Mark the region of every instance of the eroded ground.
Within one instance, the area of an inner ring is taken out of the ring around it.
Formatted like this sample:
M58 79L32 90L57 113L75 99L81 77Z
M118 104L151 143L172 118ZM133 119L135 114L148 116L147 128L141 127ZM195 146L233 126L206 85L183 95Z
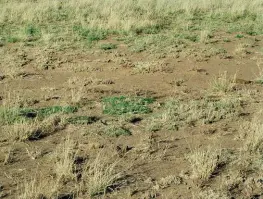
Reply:
M152 53L148 51L138 52L131 51L128 45L114 38L99 41L98 45L116 43L117 48L112 49L106 45L105 49L95 48L87 50L55 49L26 46L14 43L0 47L1 64L0 62L0 133L0 198L90 198L160 198L259 198L263 191L262 155L262 124L260 112L262 108L262 92L263 36L247 36L240 38L233 34L218 34L213 39L213 43L196 44L177 50Z

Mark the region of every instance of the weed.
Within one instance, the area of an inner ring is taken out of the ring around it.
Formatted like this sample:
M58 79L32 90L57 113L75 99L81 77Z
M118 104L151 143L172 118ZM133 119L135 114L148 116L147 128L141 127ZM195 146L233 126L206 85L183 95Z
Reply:
M192 175L194 179L201 179L199 180L204 181L208 180L216 169L220 162L221 150L215 149L214 149L210 146L205 149L204 150L200 149L195 150L190 153L187 157L187 158L190 163L192 170Z
M177 129L182 126L189 125L195 125L199 120L204 124L216 122L223 119L231 118L239 113L241 108L240 101L239 99L231 97L226 97L216 101L211 101L208 99L197 100L193 100L189 102L186 102L178 100L170 100L166 102L162 110L158 113L149 119L148 124L146 128L151 131L157 131L163 127L167 129L173 130Z
M164 25L157 24L155 25L151 25L144 27L138 27L134 29L131 30L137 34L155 34L159 33L163 28L164 30Z
M228 92L232 91L234 86L235 86L235 82L234 84L236 77L236 75L234 75L234 77L232 79L227 76L227 71L226 71L223 73L219 74L219 78L214 78L214 80L210 83L212 91L219 92L227 93Z
M105 129L105 131L104 131L106 135L113 137L117 137L122 135L126 136L124 135L131 135L131 132L129 130L122 127L118 127L113 125L114 126L110 126L110 127Z
M29 41L34 41L40 38L41 36L41 31L36 25L30 24L26 26L25 29L26 40Z
M245 140L244 147L243 147L245 152L246 151L252 154L256 153L257 152L262 152L263 148L262 141L263 143L263 125L261 121L257 119L259 118L257 117L255 117L251 122L243 123L245 124L241 125L240 132L242 136ZM259 114L259 116L262 116L262 114Z
M87 164L83 172L83 176L82 180L83 186L87 191L88 189L88 193L91 197L96 195L105 193L110 186L112 186L115 181L120 177L120 173L117 173L113 170L115 170L117 163L117 162L112 163L114 164L107 164L101 154L99 153L95 159L95 160Z
M24 184L24 188L23 193L17 198L22 199L28 199L39 198L43 198L46 197L42 195L43 184L42 186L39 181L38 183L36 178L34 178L29 181L30 182L25 182Z
M104 114L115 115L121 115L127 113L137 114L144 113L150 113L151 111L151 109L147 106L155 101L154 100L153 98L143 98L135 97L129 98L131 97L120 96L122 97L108 97L103 99L103 104L104 104L103 108L103 112Z
M20 116L20 109L18 108L9 108L11 109L5 108L0 108L0 124L4 125L7 124L12 124L16 122L22 122L26 120L26 118Z
M36 140L40 139L53 133L64 128L65 126L65 121L60 116L54 115L46 118L42 121L37 120L29 121L24 120L20 121L15 121L12 126L5 126L5 130L7 134L8 138L8 140L15 141L19 141Z
M76 152L75 148L75 144L73 140L68 136L57 148L55 155L55 171L58 181L65 181L74 179L76 177L73 171L74 169L74 161Z
M36 108L37 117L40 118L44 118L54 114L59 114L57 113L64 114L75 113L78 109L77 107L73 106L64 106L66 107L58 106L50 106L52 107L48 107L37 109ZM27 115L27 112L26 113Z
M52 178L47 179L45 176L40 176L40 174L37 174L29 180L27 180L24 182L22 187L18 187L20 188L20 192L17 196L18 199L34 199L38 198L40 199L49 198L53 197L51 196L58 191L58 185L56 181Z
M208 190L201 191L196 195L193 196L193 199L229 199L229 196L228 198L227 194L224 193L219 191L213 191L212 189L208 189Z
M93 29L85 28L81 26L74 26L73 29L73 31L77 33L82 39L86 40L91 43L92 42L106 39L106 38L108 34L109 33L105 30L101 29Z
M11 43L15 43L20 41L20 39L19 38L14 36L11 36L7 38L7 42Z
M237 38L241 39L242 38L245 36L241 34L237 34L236 37Z
M137 62L136 64L135 62L134 68L135 72L144 73L153 73L161 70L161 66L160 65L162 64L155 62Z
M16 122L18 123L20 122L24 122L30 119L35 118L42 120L52 115L60 113L61 114L67 114L76 112L78 109L77 107L71 106L64 106L66 107L58 106L53 106L51 107L47 107L38 109L20 108L0 108L0 124L12 124Z
M109 50L118 48L117 47L117 45L115 44L110 43L106 44L102 44L100 45L100 49L105 50Z
M208 39L212 37L210 31L206 30L203 30L202 32L201 30L200 37L199 41L202 43L206 43L208 40Z
M71 101L73 104L77 104L81 103L81 99L82 100L84 96L84 91L83 93L84 87L85 86L78 86L80 87L72 88L71 89Z
M4 165L12 163L14 160L14 150L12 145L10 148L9 146L7 153L5 154L4 163L3 161Z
M6 130L7 135L8 133L8 140L15 141L24 141L32 139L38 135L38 124L34 122L29 123L24 121L20 121L22 122L16 122L11 126L9 126Z
M257 76L255 82L259 84L263 84L263 67L261 66L263 63L263 59L257 59L257 64L256 62L259 71Z
M76 117L71 117L67 119L67 123L80 125L91 124L97 121L98 121L99 118L98 117L88 116L74 116Z

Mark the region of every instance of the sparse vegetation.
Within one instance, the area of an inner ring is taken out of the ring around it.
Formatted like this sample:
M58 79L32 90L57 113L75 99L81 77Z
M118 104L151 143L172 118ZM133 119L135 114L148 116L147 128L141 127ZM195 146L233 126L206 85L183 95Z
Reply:
M128 97L122 96L120 97L108 97L103 99L104 106L103 108L103 112L104 114L117 115L121 115L127 113L139 114L140 113L150 113L151 111L151 109L147 106L155 101L154 100L153 98Z
M111 198L117 199L158 198L172 199L177 198L216 199L239 198L258 198L262 196L263 176L263 133L262 112L263 72L262 68L263 50L263 0L142 0L57 0L0 0L0 184L0 198L40 199Z
M207 124L216 122L220 120L228 118L232 118L238 115L241 109L242 109L241 104L239 99L234 97L224 97L224 98L213 100L206 99L198 100L192 100L187 102L176 100L170 100L166 102L164 106L162 111L151 118L148 124L147 128L152 131L156 131L163 127L170 130L174 129L178 129L179 127L186 126L194 126L196 123L201 122L201 124Z

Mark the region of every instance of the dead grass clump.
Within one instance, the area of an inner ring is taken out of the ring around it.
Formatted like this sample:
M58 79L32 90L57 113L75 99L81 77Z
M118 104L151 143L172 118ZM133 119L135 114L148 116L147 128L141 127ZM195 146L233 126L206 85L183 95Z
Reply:
M250 53L247 49L248 45L243 43L239 43L236 47L234 53L236 55L242 57L240 58L244 58L247 54L251 54Z
M83 99L85 92L84 93L85 86L87 83L85 79L78 79L77 77L73 77L68 80L68 87L70 88L71 94L70 98L72 103L74 104L78 104Z
M8 133L8 140L15 141L24 141L32 139L34 137L36 137L37 131L37 126L40 125L36 122L32 122L30 123L28 122L22 121L16 123L11 126L8 126L6 129L7 135Z
M175 184L173 185L178 185L182 184L182 178L178 176L171 175L160 179L158 182L158 186L159 186L163 189L169 187L169 186Z
M262 152L263 148L263 124L261 120L258 119L262 117L254 117L251 122L245 122L242 126L241 124L240 133L240 137L244 139L244 143L243 150L253 154L254 153L258 152ZM261 114L260 114L261 116L263 115Z
M199 41L202 43L207 43L209 39L211 36L211 31L209 30L202 30L200 33L200 37Z
M205 181L209 179L213 173L217 168L220 163L221 150L219 149L215 149L210 146L209 146L205 149L199 149L192 151L188 156L187 154L187 158L190 163L190 165L192 169L192 175L193 179L202 180L200 181Z
M230 170L227 175L222 176L222 180L221 189L226 191L226 192L230 193L237 188L238 188L238 187L243 181L242 173L238 170L234 169L236 170Z
M115 169L117 164L116 160L114 163L108 164L105 158L99 154L98 154L94 161L87 164L83 172L82 176L82 188L87 191L89 196L94 196L98 194L101 194L106 193L107 189L111 187L114 183L120 176L120 173L116 173Z
M241 102L238 98L230 96L226 96L217 100L204 99L198 100L193 100L189 102L177 100L170 100L166 102L162 111L149 119L146 128L151 131L159 130L160 128L173 129L177 129L180 127L188 125L194 125L199 122L203 124L212 123L216 122L222 119L228 119L238 115L241 109Z
M60 145L59 144L55 153L55 167L54 172L55 170L56 176L58 181L64 181L71 180L75 179L76 176L73 171L74 171L74 161L77 150L75 148L76 145L74 141L69 137L67 137Z
M6 165L12 163L14 160L14 150L13 146L14 145L10 146L7 150L5 154L5 156L3 164Z
M263 58L256 58L257 60L258 74L257 73L255 82L261 84L263 84L263 66L262 68L263 62Z
M50 178L49 179L43 176L37 175L36 176L27 181L26 180L20 190L20 194L18 195L17 196L18 199L40 199L51 198L53 194L57 192L58 185L54 179Z
M7 139L11 141L19 141L36 140L40 139L49 135L55 132L64 128L66 124L65 120L60 116L56 115L54 115L47 118L42 121L35 120L33 121L28 121L22 120L17 122L12 125L10 125L3 127L5 132L6 132Z
M162 64L157 62L151 61L153 62L139 62L135 63L134 67L134 71L140 73L154 73L160 71L162 71Z
M208 190L200 191L198 194L193 196L193 199L229 199L229 198L225 193L217 191L215 191L211 189Z
M227 75L227 71L226 71L223 73L219 74L219 76L218 78L214 78L211 83L210 82L212 92L219 92L226 93L232 91L233 91L233 89L235 85L235 82L234 84L236 77L236 75L233 76L233 78L229 78Z

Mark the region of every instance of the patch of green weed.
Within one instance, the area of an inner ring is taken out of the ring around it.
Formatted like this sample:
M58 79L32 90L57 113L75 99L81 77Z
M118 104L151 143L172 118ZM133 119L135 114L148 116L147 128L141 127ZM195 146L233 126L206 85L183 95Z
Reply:
M69 106L61 107L63 106L53 106L51 107L47 107L38 109L24 108L0 108L0 124L4 125L5 124L12 124L16 122L19 122L35 118L42 120L49 116L57 113L66 114L73 113L77 111L78 109L77 107Z
M151 111L151 109L147 106L150 104L154 102L155 100L152 98L128 97L122 96L120 97L107 97L103 99L103 112L104 114L115 115L121 115L127 113L137 114L144 113L150 113Z
M109 50L118 48L117 47L117 45L115 44L110 43L106 44L102 44L100 45L100 49L105 50Z
M245 36L241 34L237 34L236 37L237 38L243 38Z
M155 25L150 25L143 27L138 27L131 30L137 34L155 34L159 33L163 28L164 30L164 25L158 24L153 24Z
M112 137L117 137L122 135L127 136L127 135L131 135L131 132L127 129L120 127L113 126L109 128L108 127L105 131L105 134Z
M109 34L107 30L101 29L87 28L80 26L74 26L73 29L73 31L77 33L81 38L88 41L89 42L97 41L106 39L106 38L108 35Z
M18 108L0 108L0 123L1 125L12 124L16 122L22 122L27 119L25 118L20 116L20 109Z
M10 43L15 43L20 41L20 39L19 38L14 36L11 36L7 38L7 42Z
M76 117L71 117L67 119L67 123L79 125L84 125L91 124L97 121L98 121L99 118L91 116L74 116Z
M180 127L190 125L190 126L194 125L199 122L203 124L213 123L223 119L228 119L232 118L240 113L241 109L241 104L240 99L233 97L230 97L217 100L201 99L203 100L195 100L188 102L181 101L177 100L171 100L165 103L164 107L162 111L151 118L150 119L146 128L151 131L157 131L164 127L165 128L170 130L174 130Z
M39 39L41 36L41 32L40 28L35 25L31 24L30 24L26 26L24 32L25 30L25 34L27 38L27 40L29 40L30 41Z

